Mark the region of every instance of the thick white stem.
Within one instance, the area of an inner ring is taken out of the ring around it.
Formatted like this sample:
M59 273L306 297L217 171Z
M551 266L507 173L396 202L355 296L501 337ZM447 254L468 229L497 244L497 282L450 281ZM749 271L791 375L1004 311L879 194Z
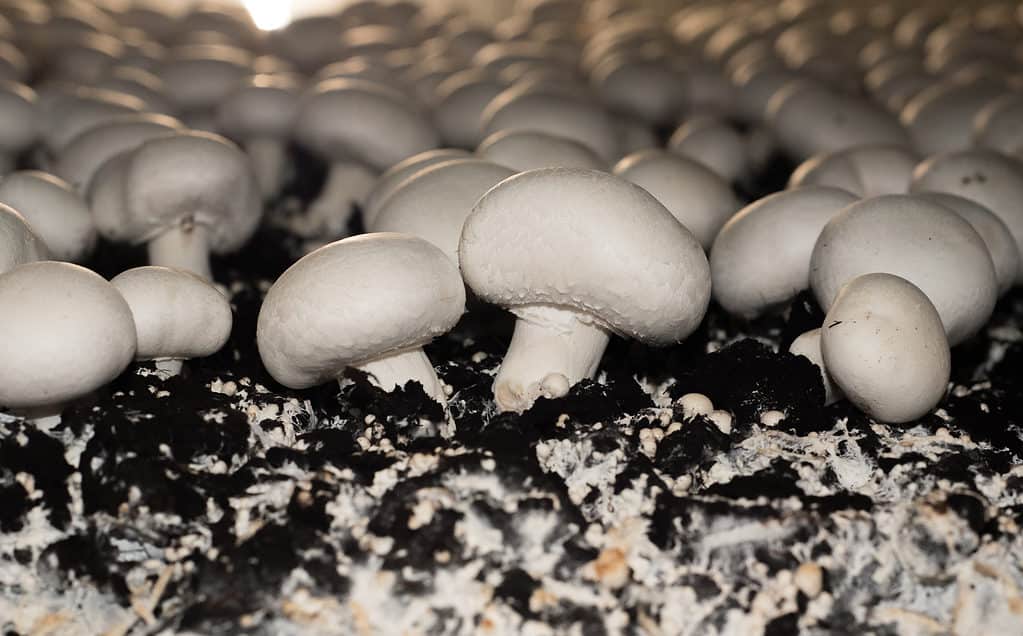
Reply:
M182 372L184 361L180 359L159 359L153 361L156 371L156 375L165 380L171 377L178 376Z
M194 273L208 280L213 280L209 262L208 229L202 225L190 223L174 227L153 238L148 244L149 264L183 269Z
M284 170L287 160L287 153L285 145L281 140L270 138L252 139L244 145L256 177L263 199L269 199L276 195L279 191L282 185Z
M353 366L368 374L371 382L386 391L391 392L397 387L402 387L410 380L418 381L423 387L425 392L441 404L446 404L446 398L443 386L426 354L420 347L400 351Z
M322 190L317 199L310 205L299 233L306 237L321 236L342 237L347 235L347 228L356 204L362 202L371 190L376 181L376 175L366 167L356 162L341 162L331 164Z
M500 410L522 412L530 408L538 397L556 398L564 396L572 386L584 379L594 377L610 336L607 330L596 324L585 314L568 309L545 305L531 305L514 309L517 319L511 343L496 376L493 388L496 402Z
M29 421L37 428L44 431L51 429L60 423L62 419L62 411L69 405L65 404L56 404L13 410L14 414Z

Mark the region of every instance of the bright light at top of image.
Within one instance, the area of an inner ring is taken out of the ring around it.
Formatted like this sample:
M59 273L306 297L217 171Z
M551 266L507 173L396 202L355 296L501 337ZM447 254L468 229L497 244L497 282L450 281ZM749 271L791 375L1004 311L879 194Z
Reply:
M292 0L243 0L243 4L250 14L255 25L262 30L273 30L281 28L290 23L292 19Z

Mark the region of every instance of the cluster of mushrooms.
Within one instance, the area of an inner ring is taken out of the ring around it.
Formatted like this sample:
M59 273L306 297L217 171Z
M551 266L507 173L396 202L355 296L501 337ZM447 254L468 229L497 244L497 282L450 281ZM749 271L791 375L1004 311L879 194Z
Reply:
M811 288L827 319L790 348L820 366L829 401L845 398L882 422L910 421L932 410L944 396L950 375L950 349L983 329L999 296L1023 280L1023 47L1023 12L1015 1L893 0L685 0L519 0L495 23L464 9L400 0L356 0L335 13L300 19L277 31L260 32L241 8L201 3L175 14L128 1L104 7L80 0L0 0L0 405L38 420L110 382L134 360L152 360L163 376L180 373L182 361L216 352L231 334L232 311L225 291L212 281L209 255L237 251L263 223L279 224L318 246L291 266L268 291L258 319L257 344L266 368L279 383L297 390L335 380L353 366L386 391L415 381L442 404L446 390L421 347L457 324L470 297L504 307L517 317L514 335L493 383L496 408L520 412L595 375L612 334L659 346L681 342L700 325L712 298L727 312L750 319L783 309L799 291ZM299 146L328 166L318 199L294 214L280 197L294 167L290 145ZM77 264L88 260L98 240L146 245L151 266L128 270L109 281ZM745 205L738 195L783 156L800 163L785 189ZM368 233L345 237L356 211Z

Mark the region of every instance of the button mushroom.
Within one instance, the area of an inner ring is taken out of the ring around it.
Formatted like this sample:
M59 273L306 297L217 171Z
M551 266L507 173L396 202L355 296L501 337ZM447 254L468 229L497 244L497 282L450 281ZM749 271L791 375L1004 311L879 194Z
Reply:
M420 382L428 396L445 403L443 388L421 346L452 328L464 312L465 290L456 265L435 246L419 238L397 234L382 233L362 235L338 241L311 252L288 269L271 287L261 307L257 325L257 346L267 370L279 383L298 390L339 378L348 366L367 372L371 381L388 392L411 381Z
M386 200L405 180L419 171L431 166L455 159L472 157L468 152L460 149L446 148L438 148L413 155L395 164L389 168L376 180L370 192L366 195L363 210L363 219L365 227L371 227L377 214Z
M863 198L892 194L904 194L908 192L914 169L919 160L911 150L903 146L881 145L858 145L846 149L811 157L798 166L789 179L788 189L812 185L840 188Z
M14 170L18 156L35 143L39 136L39 128L37 120L36 103L37 98L35 92L28 87L16 82L0 79L0 116L0 174L5 174Z
M495 400L502 411L526 411L539 396L558 397L565 395L571 386L594 375L612 332L658 346L681 341L696 329L706 311L710 296L710 270L698 240L649 193L625 180L603 172L578 169L550 168L521 173L498 184L480 199L464 225L459 251L462 273L469 287L484 301L509 308L517 317L514 335L494 383Z
M559 167L607 170L607 163L589 147L575 140L546 133L528 130L505 130L493 134L484 139L477 150L477 154L485 159L520 172L530 170L549 167Z
M91 253L96 243L97 234L94 222L86 203L67 183L55 176L41 171L18 171L5 176L0 182L0 201L18 211L30 224L49 249L50 255L56 260L79 262Z
M23 216L9 206L0 203L0 274L8 271L21 264L48 259L49 255L47 247Z

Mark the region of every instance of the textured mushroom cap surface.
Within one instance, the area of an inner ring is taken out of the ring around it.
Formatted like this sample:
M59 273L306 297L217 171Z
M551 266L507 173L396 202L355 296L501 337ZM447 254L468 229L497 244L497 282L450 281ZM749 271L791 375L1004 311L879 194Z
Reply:
M0 201L18 211L28 222L49 249L49 253L55 260L76 261L89 253L95 245L97 234L91 213L85 201L63 180L53 175L39 171L19 171L7 175L0 179Z
M22 215L8 205L0 203L0 274L8 271L21 264L47 259L49 255L49 249Z
M693 160L656 148L636 152L625 157L614 166L613 173L638 185L653 195L696 237L704 249L709 249L721 227L740 209L741 205L728 183L711 169Z
M184 360L212 355L223 347L231 333L233 318L230 303L216 288L203 279L187 271L164 267L146 266L127 270L112 279L111 283L122 295L130 307L136 327L137 345L136 360L177 359Z
M347 79L335 79L321 82L301 102L294 132L299 142L325 157L355 157L379 170L383 170L406 158L439 145L439 137L429 120L407 103L407 99L371 82Z
M821 154L804 161L791 175L788 187L793 188L811 185L841 188L862 198L866 198L890 194L905 194L909 189L913 171L919 160L917 156L906 147L886 145L862 145L830 153Z
M296 82L286 77L277 77L266 75L258 75L239 86L218 106L217 115L219 129L227 136L239 139L258 138L285 138L291 134L298 111L299 103L299 88Z
M0 349L5 352L0 358L0 404L14 408L28 408L59 404L81 397L116 378L133 359L136 347L135 328L130 308L119 292L103 278L87 269L67 263L45 261L22 265L0 276L0 303L5 309L0 315Z
M0 81L0 111L3 115L0 119L0 150L7 152L18 152L32 144L37 138L39 134L39 126L36 109L36 94L31 88L15 82Z
M551 167L582 168L607 171L607 163L588 146L572 139L542 132L526 130L505 130L493 134L484 139L477 150L477 154L490 161L520 172L535 169Z
M419 238L397 234L384 233L363 235L338 241L311 252L289 268L270 289L261 308L257 325L257 344L265 367L278 382L292 388L307 388L337 378L345 367L426 343L452 328L464 312L465 290L456 265L437 247Z
M817 186L772 194L745 207L728 221L717 235L709 254L715 300L731 313L751 318L788 301L800 291L809 287L810 263L814 245L827 222L844 208L858 200L854 195L843 190Z
M206 226L210 232L210 248L215 252L229 252L243 245L257 228L262 212L261 200L252 170L245 155L232 143L214 134L195 132L169 134L146 142L133 151L124 168L123 183L124 211L127 215L122 231L140 242L149 240L168 228L192 222Z
M139 113L119 116L86 130L71 140L61 152L54 165L53 172L66 181L73 187L82 191L87 191L93 177L105 162L121 152L133 149L144 142L182 128L182 124L177 120L169 116L151 113Z
M954 345L976 333L990 317L997 299L998 289L993 262L984 241L971 225L956 213L941 205L911 195L889 195L860 201L848 207L831 219L821 232L813 251L810 269L811 286L821 307L831 308L842 286L859 275L876 272L889 273L906 279L918 287L929 297L942 319L950 342Z
M950 352L940 317L927 295L907 280L885 273L871 273L854 278L842 288L826 317L821 333L821 351L828 374L850 401L870 416L885 422L907 422L922 416L934 408L944 395L950 374Z
M420 237L439 247L454 263L458 264L458 247L463 224L479 198L499 182L515 174L514 170L481 159L456 159L426 168L404 181L385 202L369 230L375 232L396 232Z
M654 196L628 181L603 172L578 169L550 168L521 173L498 184L480 199L464 225L459 251L463 277L474 292L487 302L511 308L518 305L545 304L568 307L590 315L598 323L615 332L651 344L667 344L683 340L699 325L710 301L710 270L699 242Z
M395 164L386 170L377 180L372 190L366 198L363 210L364 223L368 227L373 223L376 215L383 204L400 184L419 171L434 165L456 159L472 157L469 152L460 149L446 148L438 148L413 155Z
M968 150L938 155L927 159L916 167L910 192L935 191L951 193L975 201L995 213L1009 228L1016 242L1019 251L1023 256L1023 164L993 151L983 150ZM1017 275L1016 282L1023 282L1023 261Z

